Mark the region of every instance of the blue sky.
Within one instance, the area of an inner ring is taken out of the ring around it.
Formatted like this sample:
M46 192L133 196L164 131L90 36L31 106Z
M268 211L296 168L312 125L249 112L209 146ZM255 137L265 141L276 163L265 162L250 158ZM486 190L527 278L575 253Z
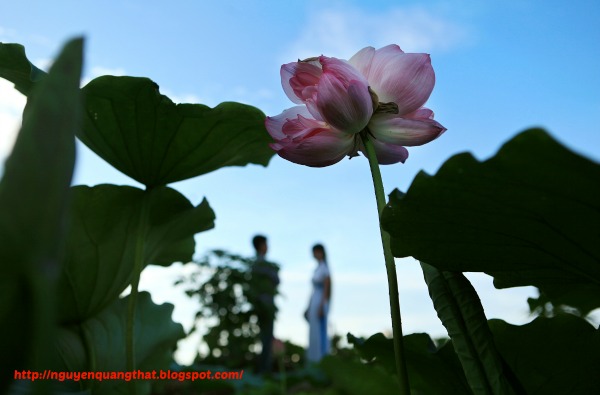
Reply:
M482 159L491 156L501 144L526 127L541 126L571 148L597 161L600 157L600 131L594 115L600 114L600 5L595 1L328 1L232 1L210 2L188 1L129 1L102 1L4 2L0 7L0 41L24 43L29 58L39 66L47 66L67 38L83 34L86 38L86 81L101 74L119 74L149 77L159 84L162 92L179 102L199 102L213 106L223 101L241 101L258 107L270 116L292 106L280 87L279 70L280 64L319 54L347 58L366 45L379 47L396 42L407 52L430 52L437 83L427 106L435 111L437 120L449 130L427 146L412 148L406 164L382 167L387 193L395 187L405 191L418 171L435 172L450 155L469 150ZM318 241L328 248L334 283L332 330L364 335L390 329L386 283L369 168L363 157L345 161L321 170L291 164L275 156L268 167L229 168L173 185L197 205L205 195L217 214L216 229L197 235L198 253L217 247L251 255L250 239L257 231L270 237L270 258L282 264L281 312L275 330L277 336L306 344L307 328L301 316L309 297L309 279L314 265L309 248ZM445 333L433 310L415 260L398 260L401 303L405 332L427 331L437 336ZM471 276L479 291L488 315L519 323L527 321L526 296L536 294L529 289L495 291L486 275ZM177 266L167 271L151 270L143 274L143 287L152 289L155 302L170 300L176 304L175 318L187 324L195 306L172 287L172 279L181 269ZM74 184L136 184L80 145ZM8 83L0 80L0 159L9 152L24 100Z

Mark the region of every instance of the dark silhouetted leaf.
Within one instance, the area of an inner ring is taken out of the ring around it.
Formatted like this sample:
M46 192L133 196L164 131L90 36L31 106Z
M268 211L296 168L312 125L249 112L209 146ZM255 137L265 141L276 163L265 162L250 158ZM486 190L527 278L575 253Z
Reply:
M214 227L214 213L206 200L195 208L181 193L167 187L161 187L148 192L133 187L108 185L100 185L95 187L79 186L73 188L72 220L68 238L66 258L59 284L59 310L61 322L79 322L100 311L121 294L131 281L134 267L136 240L143 236L145 241L145 264L153 263L167 265L177 261L189 262L195 250L194 234ZM139 227L143 199L149 199L149 226L141 236Z
M26 56L24 47L19 44L0 43L0 77L5 79L13 83L18 91L27 96L30 94L35 83L41 80L47 74L29 62Z
M441 270L485 272L495 277L495 285L500 288L529 285L537 286L550 300L574 306L586 312L600 304L600 165L569 151L541 130L533 129L520 134L504 145L495 156L481 163L469 154L459 154L448 160L434 177L421 173L414 180L406 195L396 192L391 195L389 204L383 212L383 225L392 237L392 249L396 257L412 256Z
M472 394L459 361L453 349L451 341L446 342L439 350L427 334L420 333L404 336L403 340L411 390L415 394L440 394L455 395ZM379 332L366 340L358 339L349 334L348 341L359 351L362 358L371 363L381 366L390 374L396 374L393 340L387 338Z
M356 361L330 356L326 356L321 360L320 365L332 381L334 386L342 390L342 394L355 395L362 395L366 394L377 395L388 395L397 394L399 386L397 379L394 375L387 373L384 369L374 366L363 364Z
M202 104L175 104L167 97L159 93L158 85L146 78L104 76L95 79L82 89L86 100L86 116L84 127L78 136L85 144L114 167L147 186L159 186L207 173L225 166L242 166L252 163L266 166L274 153L268 145L271 140L264 126L265 115L255 107L231 102L225 102L212 109Z
M54 287L59 268L60 257L62 253L70 184L73 170L75 153L74 132L79 126L81 106L79 92L83 45L83 39L76 39L66 44L47 77L34 88L27 104L23 125L12 153L6 162L4 175L0 187L0 323L0 393L12 379L13 371L21 369L43 369L49 362L49 357L54 334ZM2 76L6 76L7 70L17 60L6 60L6 51L15 51L16 47L1 45ZM18 74L7 74L17 80Z
M457 355L461 363L472 392L477 395L492 394L496 395L517 393L507 378L514 377L505 365L497 350L484 313L481 303L475 290L462 273L441 271L425 263L421 263L428 290L438 316L448 332ZM521 389L520 385L513 380L515 388Z
M125 337L129 296L115 301L103 311L83 323L79 331L72 329L62 329L57 346L62 358L63 368L75 371L113 372L126 371ZM135 320L135 346L137 369L144 371L167 370L172 362L172 354L178 340L185 335L182 325L171 320L173 306L169 304L154 305L148 292L141 292L138 296ZM92 380L92 393L96 395L111 394L128 394L130 382L118 380ZM151 381L135 380L140 395L150 393Z
M568 314L550 318L541 317L526 325L520 326L512 325L500 320L490 320L489 324L499 350L525 388L527 395L546 395L550 394L573 395L600 394L600 332L585 320Z

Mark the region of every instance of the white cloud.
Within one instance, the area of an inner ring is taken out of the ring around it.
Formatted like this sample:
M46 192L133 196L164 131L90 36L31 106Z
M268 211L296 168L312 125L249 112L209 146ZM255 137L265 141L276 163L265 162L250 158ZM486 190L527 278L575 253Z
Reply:
M370 13L357 8L344 7L321 10L310 16L308 24L299 37L292 45L290 50L281 61L286 62L323 54L330 56L348 58L365 46L381 47L393 43L398 44L404 50L408 52L421 52L446 51L464 43L468 36L467 29L449 21L421 7L397 8L375 13Z
M26 98L14 88L13 84L5 80L0 79L0 163L4 162L10 153L21 125L21 115L26 102Z

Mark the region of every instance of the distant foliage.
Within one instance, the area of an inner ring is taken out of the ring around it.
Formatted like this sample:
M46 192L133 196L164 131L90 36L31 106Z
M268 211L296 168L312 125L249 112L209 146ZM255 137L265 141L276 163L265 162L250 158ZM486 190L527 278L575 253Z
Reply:
M258 315L265 311L270 314L276 314L276 306L265 305L261 296L274 290L267 286L259 276L253 276L252 267L255 262L253 258L248 258L220 250L212 250L192 265L197 265L197 269L189 275L178 280L175 284L185 287L187 296L197 297L200 303L199 310L196 315L196 324L192 331L197 331L202 324L207 328L201 339L208 349L206 353L198 352L197 362L204 364L217 364L235 368L253 365L260 352ZM273 370L277 370L280 356L286 370L296 367L303 363L304 349L285 340L284 354L275 358ZM262 264L276 265L270 261Z
M199 354L198 359L205 363L214 363L221 364L234 368L245 366L254 361L259 341L259 328L257 322L257 315L252 303L252 293L250 285L252 259L246 258L223 251L216 250L208 253L197 262L198 270L193 272L190 276L179 280L176 284L183 284L186 288L186 294L191 297L198 297L201 306L196 316L196 324L202 323L209 328L202 338L208 349L208 353L204 355Z

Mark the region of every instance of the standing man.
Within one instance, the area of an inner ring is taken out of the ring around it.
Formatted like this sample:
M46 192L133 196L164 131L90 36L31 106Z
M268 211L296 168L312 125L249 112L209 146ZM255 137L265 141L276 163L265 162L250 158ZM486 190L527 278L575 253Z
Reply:
M252 242L256 252L256 258L251 270L251 294L254 295L251 302L257 314L262 350L259 358L258 373L263 374L271 371L272 361L272 354L273 332L274 320L277 309L274 302L274 298L277 293L277 289L279 282L279 278L278 274L279 268L277 264L267 261L265 257L268 249L266 236L261 235L255 235Z

